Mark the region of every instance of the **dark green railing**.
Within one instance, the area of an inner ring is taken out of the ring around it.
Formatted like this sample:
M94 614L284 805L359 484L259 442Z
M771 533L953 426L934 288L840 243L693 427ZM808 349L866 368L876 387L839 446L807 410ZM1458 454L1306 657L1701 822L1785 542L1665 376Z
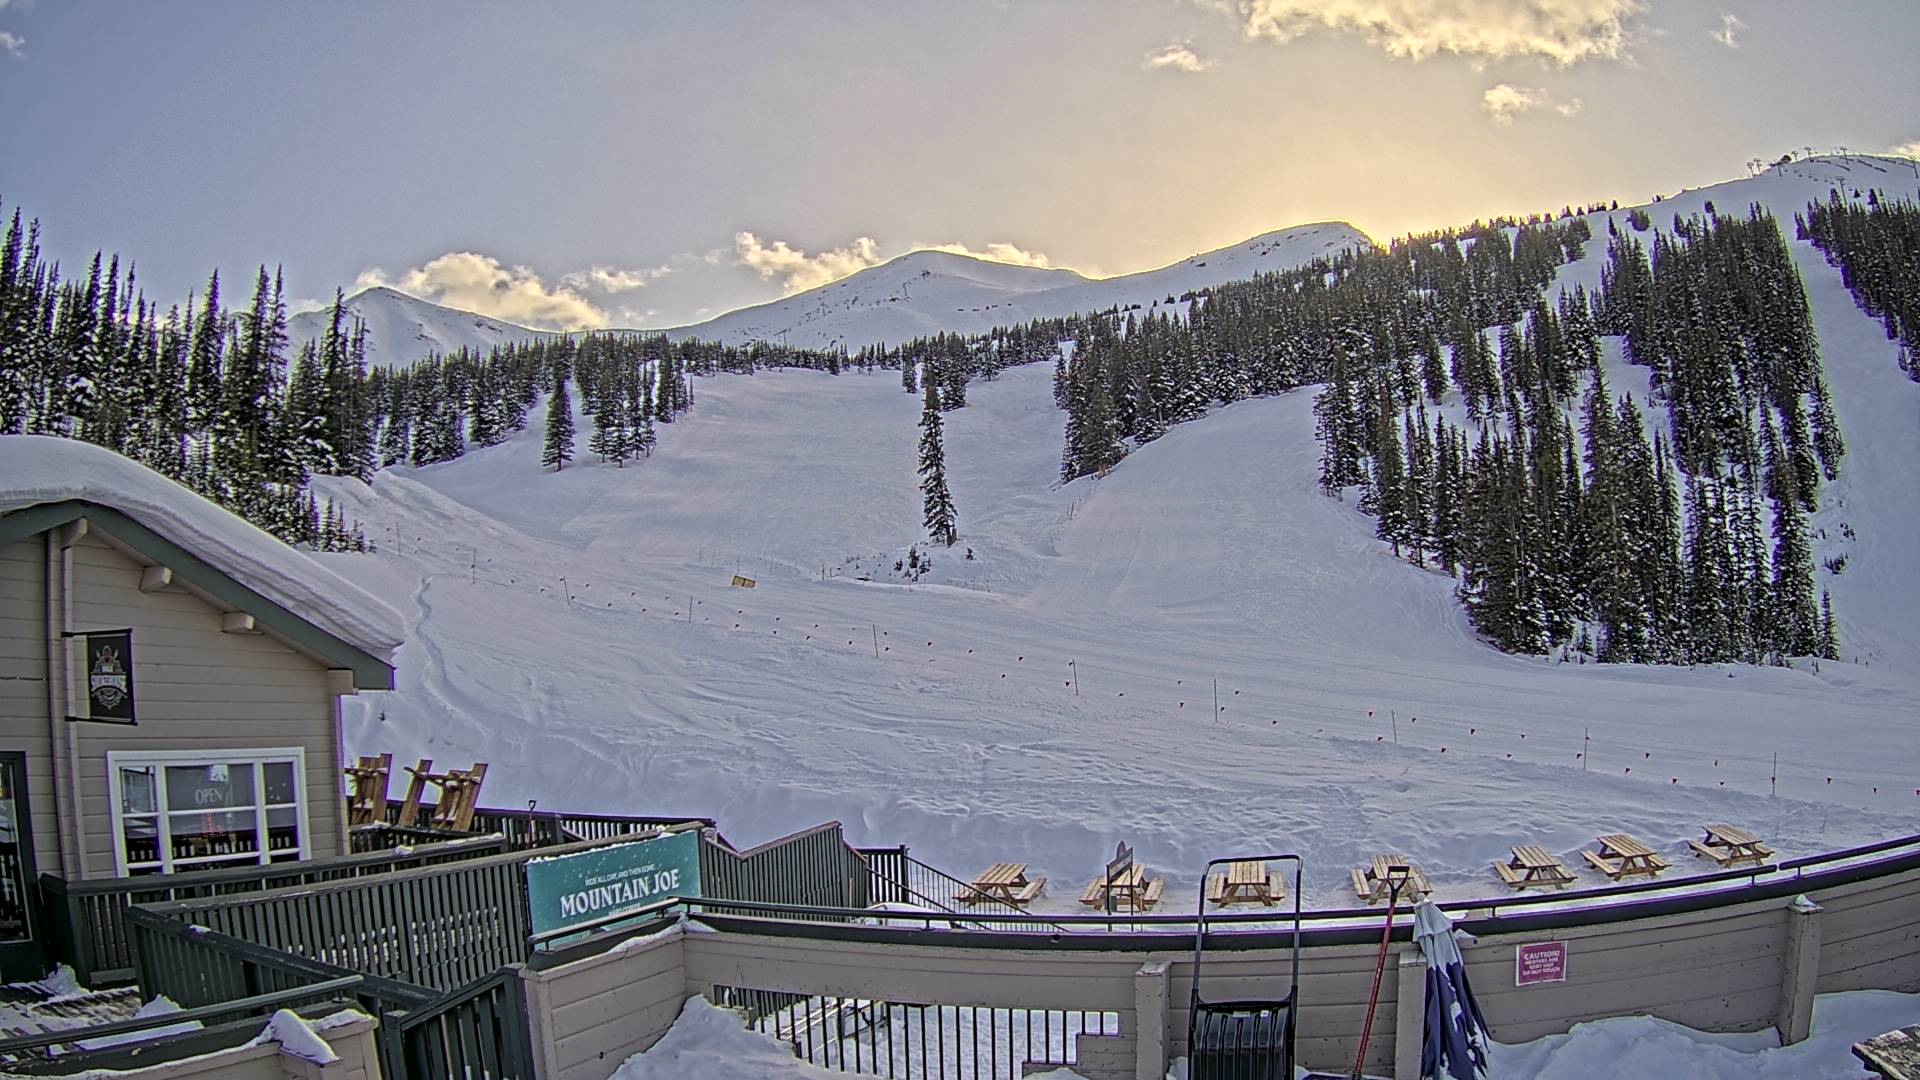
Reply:
M383 1074L396 1080L442 1080L448 1076L480 1080L532 1080L534 1065L519 965L508 965L444 994L401 981L354 974L336 965L267 947L150 910L134 909L128 917L144 995L165 995L197 1011L223 1014L264 995L304 1001L320 996L345 997L379 1021L378 1043Z
M725 910L711 901L728 899L799 904L818 907L865 908L869 902L871 873L859 854L845 844L840 823L831 822L740 852L713 836L703 840L700 853L702 906Z
M476 809L468 828L471 834L498 834L505 838L511 850L522 850L657 831L662 828L696 823L704 827L714 827L713 819L679 816L646 816L572 813L553 811L480 807ZM410 821L401 822L402 803L390 802L387 808L387 825L398 835L449 835L446 831L428 827L437 805L430 803L420 805ZM380 829L378 825L357 827L356 832Z
M518 966L507 967L396 1019L405 1072L388 1074L421 1080L456 1077L478 1080L533 1080L534 1054L528 1028L524 983Z
M875 890L875 871L863 855L846 845L836 822L744 851L737 851L700 822L664 822L607 816L555 817L547 837L599 830L605 837L519 850L504 836L488 837L489 852L455 862L309 880L266 891L197 888L197 895L128 907L119 919L132 969L145 996L164 994L189 1007L330 984L357 975L355 998L381 1021L381 1055L388 1076L411 1078L471 1077L486 1080L531 1080L532 1060L520 968L531 952L525 866L534 856L562 856L621 843L629 835L667 825L700 829L701 909L727 911L729 899L848 910L865 907ZM528 836L542 819L527 815ZM456 842L464 850L482 841Z
M483 977L503 965L521 960L528 929L522 867L531 852L512 852L457 863L249 895L217 896L148 906L145 911L208 928L251 943L360 973L394 979L444 992Z
M306 861L134 877L69 881L55 874L42 875L40 881L55 957L71 965L83 986L96 987L128 981L134 974L124 915L134 905L258 892L377 875L494 855L508 849L500 838L471 838L422 844L401 852L390 849Z

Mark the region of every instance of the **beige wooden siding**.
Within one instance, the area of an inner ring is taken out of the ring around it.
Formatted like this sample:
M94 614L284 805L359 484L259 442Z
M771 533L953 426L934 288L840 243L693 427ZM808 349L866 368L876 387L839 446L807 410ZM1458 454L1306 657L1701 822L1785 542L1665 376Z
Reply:
M81 786L88 876L111 876L114 871L112 821L106 763L107 751L304 749L310 857L321 857L340 853L340 775L333 707L324 666L269 636L222 633L220 610L184 590L139 591L142 565L91 534L73 548L74 630L134 627L137 727L87 723L80 726Z
M543 1080L604 1080L628 1058L651 1047L675 1021L689 994L684 971L683 934L676 928L645 943L596 956L544 972L525 972L531 1022Z
M1302 953L1302 1007L1297 1017L1297 1056L1311 1068L1350 1067L1364 1022L1378 945L1319 948ZM1286 994L1290 977L1291 952L1282 950L1238 951L1210 950L1205 959L1201 986L1206 1000L1274 1000ZM1380 999L1365 1067L1373 1075L1386 1075L1392 1072L1399 946L1395 946L1380 987ZM1169 1043L1172 1056L1186 1055L1193 977L1192 954L1183 954L1170 968Z
M1613 1016L1646 1014L1711 1032L1755 1031L1772 1025L1779 1005L1787 923L1786 902L1772 901L1683 915L1512 937L1490 938L1464 952L1470 980L1495 1038L1503 1042L1522 1042L1565 1031L1574 1023ZM1558 940L1567 943L1567 981L1516 987L1513 961L1517 945Z
M1115 1011L1134 1008L1133 975L1150 954L1021 951L888 945L880 943L815 941L798 938L695 934L686 939L688 992L704 992L713 985L878 999L902 1002L983 1005L1018 1008Z
M61 861L48 716L46 592L45 583L45 537L35 537L0 547L0 750L20 750L28 753L27 786L37 871L60 874Z
M1872 988L1911 991L1920 990L1920 871L1815 894L1813 899L1821 905L1821 939L1819 993Z

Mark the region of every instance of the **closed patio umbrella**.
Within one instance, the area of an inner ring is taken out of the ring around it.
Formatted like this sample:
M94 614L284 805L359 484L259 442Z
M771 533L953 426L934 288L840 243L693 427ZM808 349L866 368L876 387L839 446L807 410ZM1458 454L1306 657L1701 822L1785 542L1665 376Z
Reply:
M1483 1080L1487 1075L1487 1029L1471 990L1451 919L1429 900L1423 900L1415 909L1415 938L1427 962L1424 1038L1420 1074L1423 1080Z

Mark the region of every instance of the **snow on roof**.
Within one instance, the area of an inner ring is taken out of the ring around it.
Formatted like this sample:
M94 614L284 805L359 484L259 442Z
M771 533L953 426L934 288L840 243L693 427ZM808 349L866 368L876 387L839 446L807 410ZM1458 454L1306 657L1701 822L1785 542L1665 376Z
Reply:
M83 441L45 436L0 436L0 514L40 504L79 500L109 506L186 549L235 580L366 653L387 661L404 638L402 618L392 607L311 558L182 485L115 452Z

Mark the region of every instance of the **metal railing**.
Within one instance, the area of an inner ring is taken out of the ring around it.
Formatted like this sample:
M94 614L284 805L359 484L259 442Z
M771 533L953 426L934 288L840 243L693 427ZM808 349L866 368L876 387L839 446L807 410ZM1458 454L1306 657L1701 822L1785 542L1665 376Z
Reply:
M386 849L305 861L132 877L72 881L49 873L39 879L56 957L72 966L81 984L94 987L128 981L134 974L125 914L134 905L247 893L377 875L494 855L507 849L503 840L483 837L449 840L436 835L435 841L402 851Z
M694 823L710 828L714 826L713 819L682 816L646 816L543 811L531 806L525 809L477 807L468 826L473 834L498 834L505 838L510 850L523 850L651 832L663 828ZM437 804L421 803L410 821L401 821L402 803L388 803L386 827L411 835L446 836L449 831L430 826ZM380 825L360 826L357 830L380 830Z
M906 846L896 848L856 849L870 877L868 893L869 906L892 904L900 909L913 908L968 915L967 926L976 929L1012 929L1019 924L1003 925L991 915L1027 915L1024 909L995 898L978 896L971 885L908 855ZM1066 929L1055 924L1054 929Z
M1111 1012L912 1003L713 986L711 1001L744 1011L749 1027L787 1043L798 1058L825 1069L916 1080L947 1078L1019 1080L1033 1070L1067 1067L1079 1063L1078 1044L1081 1037L1120 1035L1119 1015Z
M1461 929L1477 934L1549 931L1706 910L1734 904L1790 897L1804 891L1831 888L1920 870L1920 834L1768 866L1557 894L1437 901ZM988 948L1031 949L1042 935L1051 950L1165 949L1171 936L1191 940L1198 927L1193 914L1045 914L996 915L990 932L972 926L980 920L960 913L837 909L743 900L719 910L684 909L715 928L747 933ZM1208 949L1288 947L1292 942L1291 917L1257 911L1207 914ZM1301 938L1307 947L1379 942L1383 912L1368 907L1304 912ZM1395 940L1409 939L1412 915L1397 916ZM657 913L668 918L675 904Z

